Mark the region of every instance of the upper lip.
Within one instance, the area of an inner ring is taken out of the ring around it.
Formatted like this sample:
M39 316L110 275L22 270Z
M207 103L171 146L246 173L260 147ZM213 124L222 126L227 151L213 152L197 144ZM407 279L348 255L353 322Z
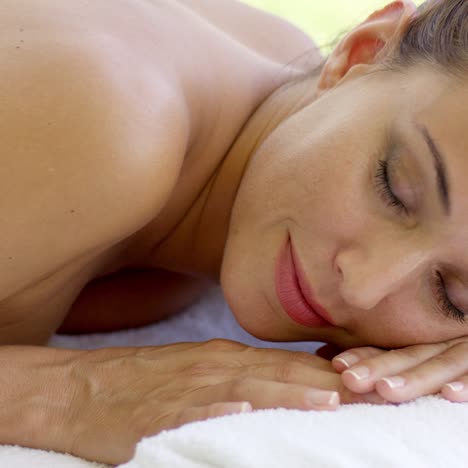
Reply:
M313 295L313 291L308 282L305 275L298 258L295 253L293 245L291 239L291 249L293 258L293 262L296 272L301 291L305 299L310 307L319 315L326 321L330 323L331 325L336 326L331 317L325 308L315 301Z

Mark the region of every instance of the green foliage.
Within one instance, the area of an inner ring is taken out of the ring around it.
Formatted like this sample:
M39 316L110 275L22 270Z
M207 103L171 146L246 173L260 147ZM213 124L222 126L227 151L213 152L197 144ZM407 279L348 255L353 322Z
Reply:
M270 0L241 0L257 8L262 9L283 17L295 24L312 37L325 53L330 52L327 46L341 34L344 34L362 21L374 11L390 3L390 0ZM422 4L423 0L415 0L416 5Z

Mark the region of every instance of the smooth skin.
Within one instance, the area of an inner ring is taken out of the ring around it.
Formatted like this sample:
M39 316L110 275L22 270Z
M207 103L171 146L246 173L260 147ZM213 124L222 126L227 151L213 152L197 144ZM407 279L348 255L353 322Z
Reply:
M3 63L2 100L11 103L2 132L7 170L18 177L5 179L2 215L9 220L1 234L10 267L2 279L2 324L0 337L4 345L45 344L53 331L92 331L92 327L113 326L110 312L132 316L132 309L145 309L134 325L157 320L155 287L130 289L116 300L113 292L142 284L124 277L131 267L146 279L148 269L193 280L190 294L180 289L188 304L212 282L219 282L237 321L254 336L273 341L325 341L339 348L403 348L360 357L373 368L371 380L357 384L338 361L284 351L260 350L229 341L87 351L8 346L0 348L27 396L21 404L35 408L19 443L34 447L66 450L89 459L114 463L126 462L140 437L195 420L238 411L245 400L254 408L281 407L304 409L307 390L336 391L343 403L375 400L379 396L397 402L437 391L453 377L464 377L465 341L466 327L438 312L428 284L430 270L443 264L451 299L463 308L463 292L451 270L462 266L467 202L463 175L468 169L462 150L466 136L466 87L425 65L401 74L372 73L377 63L397 43L415 7L412 2L396 2L374 14L348 34L336 48L318 78L289 85L307 67L296 59L306 52L318 63L321 59L311 39L287 23L233 1L115 2L112 16L101 4L65 5L44 2L41 16L24 1L8 4L12 48ZM274 262L289 233L319 302L326 307L338 325L333 329L306 328L291 321L281 308L274 292ZM385 204L372 183L386 128L396 129L402 159L391 172L392 184L411 209L411 216L403 217ZM430 128L448 160L453 206L450 220L439 211L435 179L427 150L409 123L416 118ZM379 379L389 371L404 371L415 383L409 392L390 391ZM445 346L458 356L449 376L441 356ZM37 393L45 388L52 406L37 407ZM38 430L45 422L55 427L55 438ZM120 444L120 455L107 450L105 441ZM41 357L42 369L31 382L31 370ZM98 412L85 411L102 394ZM87 33L64 33L78 28L76 17ZM9 396L14 402L20 393L12 384ZM5 444L14 430L0 435ZM420 345L417 361L411 348ZM336 409L338 402L334 400L325 409ZM114 404L122 410L114 420ZM160 318L176 311L159 311ZM156 289L160 300L165 288Z
M467 401L468 392L455 392L453 387L444 384L456 381L467 382L467 325L448 317L437 305L433 278L435 270L442 271L449 298L460 310L468 310L468 301L463 286L467 263L465 248L468 230L465 222L468 208L465 179L468 163L465 157L468 95L466 84L423 65L416 66L404 73L373 73L375 65L397 42L416 6L411 2L396 2L377 12L343 39L330 56L315 88L304 92L305 105L295 109L269 137L251 160L236 198L222 268L221 283L232 310L241 325L259 338L280 341L291 339L325 341L341 348L357 348L355 354L366 359L371 371L370 378L359 380L350 372L343 373L343 383L355 392L375 390L388 401L401 402L441 391L443 396L453 401ZM274 296L274 257L290 232L318 301L327 309L339 327L330 329L305 329L289 322ZM405 215L386 204L376 187L375 176L379 161L389 156L382 151L385 133L390 130L395 134L399 159L390 166L392 188L408 207ZM428 148L413 121L428 128L445 156L451 188L452 212L448 218L443 212L437 194L435 172ZM391 388L382 377L391 377L396 372L406 379L408 386ZM397 351L380 351L358 350L367 343L383 348L404 348ZM340 372L347 368L335 358L333 365ZM260 287L249 288L252 281ZM341 109L338 114L328 109Z
M340 403L382 400L373 392L363 395L348 391L328 360L307 353L261 350L226 340L143 348L135 347L85 351L44 347L53 331L83 332L104 331L153 322L177 311L219 279L218 255L230 212L214 220L203 233L198 210L214 205L205 201L210 188L229 149L236 149L241 164L258 139L258 134L274 105L262 106L271 95L301 71L285 65L306 50L321 59L309 38L287 23L232 1L217 9L219 2L194 2L195 12L187 2L112 2L112 15L104 3L42 1L40 9L31 8L29 1L2 3L5 30L0 91L3 104L0 130L3 147L2 216L6 221L0 235L5 265L1 283L0 357L8 383L1 392L0 442L70 453L83 458L116 465L130 460L140 438L190 422L252 409L281 407L308 410L335 410ZM270 48L280 30L284 36L279 47ZM238 188L226 186L221 202ZM242 15L255 23L246 31Z

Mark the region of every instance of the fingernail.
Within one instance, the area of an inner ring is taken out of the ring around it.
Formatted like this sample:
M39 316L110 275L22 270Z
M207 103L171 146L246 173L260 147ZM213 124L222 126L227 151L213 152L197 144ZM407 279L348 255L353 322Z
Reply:
M339 397L337 392L311 390L307 392L306 397L307 401L313 406L318 405L324 405L331 406L337 404L339 401Z
M363 400L364 400L369 403L376 404L386 404L389 402L386 400L378 394L376 393L372 393L368 395L363 395Z
M394 389L396 388L400 388L406 385L406 380L402 377L398 376L395 376L390 378L385 378L379 379L386 382L390 388Z
M359 362L360 358L353 354L352 354L345 353L336 357L335 356L335 360L342 362L345 366L349 368L350 367L358 362Z
M453 390L451 391L458 392L459 392L463 390L464 388L464 384L461 382L451 382L453 383L444 384L447 386Z
M251 412L253 409L250 403L248 402L243 402L241 406L241 413Z
M352 375L353 375L354 378L358 380L362 380L367 378L370 376L370 372L369 368L362 366L355 368L352 370L347 370L342 373L344 374L348 373Z

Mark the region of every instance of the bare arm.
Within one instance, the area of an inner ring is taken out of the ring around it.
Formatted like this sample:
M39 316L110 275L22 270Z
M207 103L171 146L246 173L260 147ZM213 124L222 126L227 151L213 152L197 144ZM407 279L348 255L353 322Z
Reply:
M6 444L17 445L34 448L55 450L66 453L67 449L63 431L63 423L72 398L76 390L74 380L70 372L72 360L85 351L46 348L37 346L19 345L0 346L0 444Z
M0 172L0 344L42 344L59 327L79 292L94 274L92 264L97 257L150 222L165 204L176 183L185 154L189 130L185 99L154 63L150 74L140 56L136 57L130 46L110 33L93 28L91 23L82 29L66 27L70 16L54 15L56 2L46 1L42 10L30 9L26 2L12 3L8 26L0 47L0 136L3 168ZM21 43L16 33L17 29L25 32Z
M89 253L106 249L140 229L153 219L164 206L178 179L188 140L187 113L182 95L157 72L145 75L143 63L134 63L129 48L113 37L95 32L76 34L59 31L47 33L49 23L37 25L38 37L27 38L23 50L13 48L14 37L0 51L0 136L3 168L0 172L0 257L0 301L17 293ZM9 54L9 46L18 52Z
M196 300L215 284L206 280L169 271L153 269L144 270L127 270L102 278L98 278L87 285L73 305L57 332L67 334L101 333L143 326L160 321L184 309Z

